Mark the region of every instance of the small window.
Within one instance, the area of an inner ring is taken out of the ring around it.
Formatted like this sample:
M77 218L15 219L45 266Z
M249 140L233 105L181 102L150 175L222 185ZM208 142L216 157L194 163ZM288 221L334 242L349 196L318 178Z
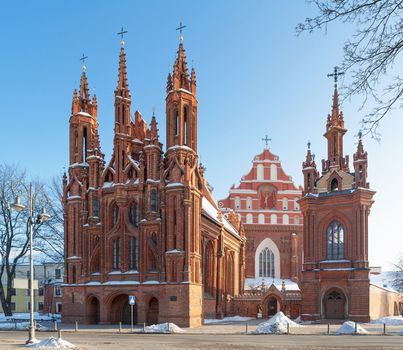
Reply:
M113 270L119 270L120 268L120 238L113 240Z
M93 197L93 217L99 217L99 202L97 197L95 197L97 196Z
M252 209L252 199L251 197L247 197L246 199L246 203L247 209L250 209L248 210Z
M43 296L44 295L44 291L43 287L39 287L38 290L38 294L39 296Z
M16 296L16 289L15 288L11 288L11 296Z
M295 225L299 225L300 224L300 220L299 216L295 216L294 219L294 223Z
M332 193L334 191L338 191L339 187L339 184L337 179L335 177L331 182L331 189Z
M261 181L264 180L264 168L263 164L258 164L257 167L257 180Z
M277 180L277 166L275 164L271 164L270 169L270 174L271 174L270 176L271 180Z
M253 215L251 214L247 214L246 217L246 223L248 224L252 224L253 222Z
M258 223L261 224L265 224L265 215L261 213L261 214L258 215Z
M119 209L117 205L115 203L112 207L112 226L113 228L116 224L118 220L119 213Z
M300 210L300 207L298 201L300 199L296 198L294 200L294 210L296 211Z
M283 214L283 224L288 225L289 223L289 217L286 213L284 216Z
M56 313L61 313L62 311L62 304L63 303L59 302L57 303L56 304Z
M38 302L38 311L43 311L44 307L44 303L42 302Z
M54 294L55 296L59 296L63 295L61 293L61 287L59 286L54 286Z
M55 269L55 279L61 279L61 269Z
M277 216L276 214L272 214L270 218L271 224L277 224Z
M129 270L137 270L138 268L138 241L136 237L131 237L129 243Z
M16 303L15 302L11 302L11 311L16 311Z

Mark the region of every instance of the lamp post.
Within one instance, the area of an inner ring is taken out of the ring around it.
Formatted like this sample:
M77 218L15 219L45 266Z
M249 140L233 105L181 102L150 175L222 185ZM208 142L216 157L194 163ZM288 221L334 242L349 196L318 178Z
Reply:
M29 282L30 298L30 315L29 336L28 341L27 339L26 344L31 344L36 342L35 334L34 315L34 290L33 286L34 278L33 255L33 231L32 229L34 224L40 224L48 220L50 217L46 212L45 208L42 208L42 212L34 219L34 211L32 193L32 183L30 183L29 186L28 210L29 214L28 219L29 241L30 256L30 278ZM24 211L25 206L20 203L20 198L16 197L15 202L10 207L18 212Z

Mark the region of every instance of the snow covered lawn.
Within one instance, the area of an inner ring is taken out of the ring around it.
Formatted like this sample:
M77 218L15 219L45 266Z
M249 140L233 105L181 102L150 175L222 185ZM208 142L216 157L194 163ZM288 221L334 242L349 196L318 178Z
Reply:
M380 318L371 321L370 323L373 324L377 324L396 325L403 325L403 317L401 316L388 316Z
M30 322L23 322L17 321L19 322L0 322L0 331L16 330L21 331L28 330ZM36 330L39 331L49 331L49 328L42 325L38 323L36 323Z
M184 332L183 329L182 329L175 324L173 323L164 323L160 324L156 324L149 326L145 327L144 330L145 333L180 333Z
M349 321L347 321L343 323L343 325L335 332L338 334L368 334L368 331L366 330L358 324L357 325L357 332L355 332L355 322Z
M214 324L228 322L244 322L256 319L252 317L233 316L230 317L225 317L222 319L204 319L204 324Z
M31 344L25 345L30 348L51 349L77 349L77 347L71 343L62 339L62 338L49 337L41 341L39 341L33 344Z
M29 320L30 318L30 314L28 313L15 313L14 312L12 316L5 316L4 313L0 313L0 322L4 321L15 320ZM58 320L62 319L60 314L44 314L42 315L36 312L34 314L34 319L38 321L50 321L54 319Z
M273 333L280 334L287 333L287 324L291 327L303 327L283 314L283 312L278 312L277 314L272 317L272 318L265 322L261 323L256 327L255 334L268 334Z

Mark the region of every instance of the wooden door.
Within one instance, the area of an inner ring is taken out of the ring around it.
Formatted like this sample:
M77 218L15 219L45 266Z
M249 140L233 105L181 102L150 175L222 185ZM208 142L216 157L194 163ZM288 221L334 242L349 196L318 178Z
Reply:
M327 319L344 319L345 298L342 294L336 291L333 291L327 295L325 302L325 315Z

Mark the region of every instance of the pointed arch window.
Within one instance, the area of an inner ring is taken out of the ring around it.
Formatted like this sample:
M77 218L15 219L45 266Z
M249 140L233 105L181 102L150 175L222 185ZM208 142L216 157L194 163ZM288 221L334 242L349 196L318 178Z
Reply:
M98 197L94 196L93 199L93 217L99 217L99 202Z
M187 136L188 130L187 131L188 114L188 109L185 105L183 112L184 124L183 131L183 143L184 145L188 145L188 140Z
M341 223L337 221L333 221L328 225L327 230L327 258L333 260L344 259L344 228Z
M83 130L83 137L82 148L83 146L82 155L83 159L82 160L83 163L86 163L87 155L87 128L84 127Z
M260 252L259 257L259 277L270 277L274 278L275 274L274 254L273 253L269 248L266 248Z
M120 239L118 238L114 240L113 241L113 270L119 270L120 268Z
M339 187L339 183L337 179L335 177L333 180L332 178L331 185L331 192L336 191L338 191Z
M129 211L129 220L132 225L136 227L138 227L138 221L139 223L138 214L139 216L138 209L138 205L136 201L133 201L130 206Z
M119 213L119 209L117 205L115 204L117 203L113 204L112 209L112 226L113 228L116 224L118 220Z
M138 270L138 241L136 237L131 237L129 241L129 270Z

